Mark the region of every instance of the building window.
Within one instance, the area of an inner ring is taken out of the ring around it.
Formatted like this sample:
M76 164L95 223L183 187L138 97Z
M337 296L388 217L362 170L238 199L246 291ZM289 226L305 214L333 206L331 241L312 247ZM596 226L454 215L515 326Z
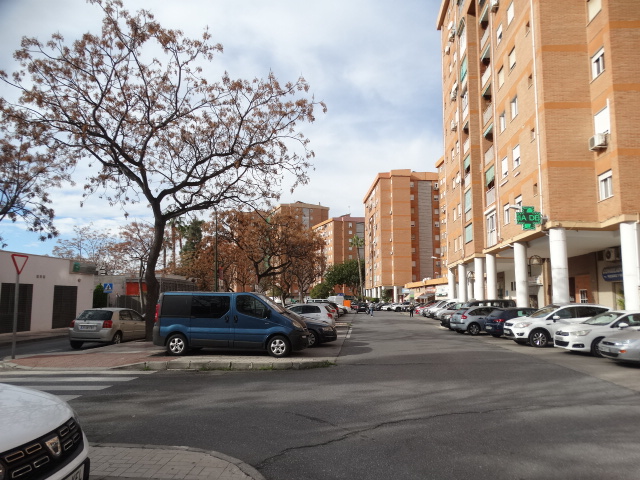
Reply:
M507 10L507 25L510 25L514 18L514 3L512 2L509 6Z
M580 297L580 303L588 303L588 291L585 289L580 289L579 293Z
M520 166L520 147L521 146L517 145L513 148L512 153L512 159L513 167L514 169Z
M505 225L509 225L510 223L510 206L508 203L503 206L503 224Z
M498 88L501 88L503 85L505 80L504 73L504 69L502 66L498 71Z
M601 48L595 55L591 57L592 77L594 79L596 78L604 71L605 67L604 48Z
M506 128L506 115L504 110L499 116L499 130L501 134Z
M525 36L527 36L530 32L531 28L530 23L528 20L525 25Z
M506 155L501 161L501 169L502 177L503 179L507 177L508 175L508 158Z
M497 242L496 216L495 211L487 215L486 219L487 241L487 246L495 245Z
M600 195L600 200L604 200L613 196L612 173L611 169L610 170L598 176L599 183Z
M509 69L512 71L516 64L516 58L515 45L509 53L508 57Z
M511 116L512 121L518 114L518 99L516 95L510 102Z
M591 21L601 10L601 0L587 0L587 4L588 20Z
M533 85L533 74L530 74L528 77L527 82L528 88L531 88Z
M517 197L516 197L514 202L516 207L517 206L520 210L522 206L522 196L520 195Z
M465 208L465 212L467 212L472 209L472 204L471 189L470 189L465 192L464 200Z
M609 115L608 106L607 106L594 115L594 133L610 133L610 119Z
M472 241L473 239L473 224L470 224L465 227L465 243L468 243Z
M503 35L503 28L501 23L497 28L496 31L496 46L497 46L501 43Z
M536 135L535 128L532 128L530 131L530 141L534 141L536 139Z

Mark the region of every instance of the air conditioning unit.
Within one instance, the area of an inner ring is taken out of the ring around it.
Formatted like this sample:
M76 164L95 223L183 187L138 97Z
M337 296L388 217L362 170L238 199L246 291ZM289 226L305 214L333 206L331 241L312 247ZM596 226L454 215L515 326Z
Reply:
M614 248L608 248L604 250L603 257L605 261L615 261L620 260L620 256L617 248L613 247Z
M448 54L449 56L451 49L450 45L447 45L444 50L444 52L447 56Z
M436 183L434 184L433 185L433 190L437 190L439 189L439 185L440 184Z
M457 90L453 90L450 95L451 102L452 101L456 101L457 97Z
M449 31L448 39L451 43L455 38L456 31L455 28L453 28Z
M607 138L606 134L602 133L598 133L589 139L589 150L593 151L606 148L607 144Z
M499 6L499 0L491 0L490 4L491 6L491 11L494 12L498 10Z
M451 131L456 131L457 129L457 123L453 120L452 119L450 126Z

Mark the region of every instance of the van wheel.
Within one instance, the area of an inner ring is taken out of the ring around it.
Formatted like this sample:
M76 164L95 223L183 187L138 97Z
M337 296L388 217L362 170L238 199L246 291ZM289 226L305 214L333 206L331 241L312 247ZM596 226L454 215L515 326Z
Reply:
M290 351L290 347L288 341L285 337L281 336L274 336L268 341L267 346L268 353L272 356L278 358L285 357L289 355Z
M539 329L532 331L529 337L529 342L531 346L538 348L543 348L549 345L551 340L548 333L545 330Z
M167 343L167 354L174 356L178 356L186 354L188 348L186 340L184 336L180 334L173 334L168 338Z
M75 341L71 340L70 343L71 348L74 349L79 349L82 347L83 343L82 341Z
M308 344L308 348L309 347L317 346L320 342L318 340L317 334L312 330L309 330Z
M592 342L591 349L591 353L593 356L603 358L603 356L599 349L600 343L604 337L598 337Z
M475 336L479 334L480 332L480 325L477 323L472 323L468 326L467 331L470 335Z

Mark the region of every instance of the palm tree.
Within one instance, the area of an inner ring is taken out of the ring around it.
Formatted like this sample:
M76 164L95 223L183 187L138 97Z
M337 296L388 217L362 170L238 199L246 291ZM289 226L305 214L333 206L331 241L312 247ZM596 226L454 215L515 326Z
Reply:
M358 268L360 287L360 298L363 299L363 288L362 273L360 259L360 249L364 247L364 239L359 237L357 234L352 237L349 242L351 247L356 247L357 252Z

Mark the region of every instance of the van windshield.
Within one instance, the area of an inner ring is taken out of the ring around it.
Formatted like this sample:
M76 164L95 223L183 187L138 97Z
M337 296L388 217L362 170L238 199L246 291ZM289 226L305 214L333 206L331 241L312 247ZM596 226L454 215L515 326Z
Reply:
M283 313L287 313L287 311L279 304L275 302L265 295L256 293L255 295L258 297L271 308L277 312L282 314Z

